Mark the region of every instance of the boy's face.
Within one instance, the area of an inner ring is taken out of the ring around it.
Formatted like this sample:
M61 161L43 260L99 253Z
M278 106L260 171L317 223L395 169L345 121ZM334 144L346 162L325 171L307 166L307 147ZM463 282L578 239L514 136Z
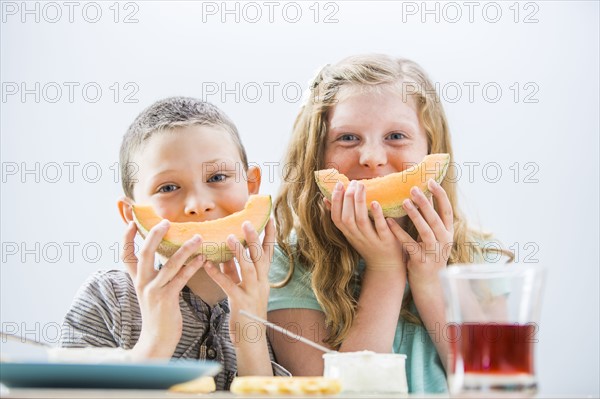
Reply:
M220 127L193 125L155 134L138 153L134 159L138 167L133 193L136 203L152 205L159 216L174 222L184 222L212 220L226 216L243 209L250 194L258 193L260 182L260 169L251 166L246 174L238 149L229 132Z

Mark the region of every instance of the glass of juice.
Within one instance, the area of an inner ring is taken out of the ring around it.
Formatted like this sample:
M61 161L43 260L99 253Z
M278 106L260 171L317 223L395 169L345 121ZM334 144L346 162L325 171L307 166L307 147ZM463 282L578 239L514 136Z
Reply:
M476 264L472 265L453 265L440 272L445 298L447 323L444 337L450 344L449 358L447 363L449 388L452 395L463 395L472 393L478 396L487 392L493 395L504 393L522 395L534 394L538 391L534 367L534 351L539 331L539 316L541 308L541 296L546 274L545 268L537 265L524 265L510 264L504 265Z

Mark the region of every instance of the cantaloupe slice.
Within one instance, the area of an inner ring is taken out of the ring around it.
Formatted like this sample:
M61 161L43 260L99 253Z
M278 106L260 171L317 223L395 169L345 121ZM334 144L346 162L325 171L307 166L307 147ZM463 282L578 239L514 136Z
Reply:
M401 203L410 196L410 189L415 186L422 190L427 196L431 195L426 184L431 178L440 184L444 178L450 161L450 154L428 154L420 163L403 171L376 178L359 180L365 186L366 196L366 203L370 210L371 201L377 201L382 207L384 216L394 218L401 217L406 215ZM315 178L318 186L322 193L330 200L335 186L339 180L347 188L350 182L348 178L334 169L323 169L315 172Z
M203 239L202 247L187 260L203 253L207 259L215 263L226 262L232 258L233 254L226 244L226 238L233 233L242 244L246 246L242 225L244 221L249 221L259 234L263 231L270 217L272 203L270 195L251 195L248 200L243 210L219 219L201 222L171 222L169 229L158 247L157 252L168 259L188 240L195 234L199 234ZM160 223L163 219L157 215L152 206L148 205L132 205L134 220L141 235L145 238L151 228Z

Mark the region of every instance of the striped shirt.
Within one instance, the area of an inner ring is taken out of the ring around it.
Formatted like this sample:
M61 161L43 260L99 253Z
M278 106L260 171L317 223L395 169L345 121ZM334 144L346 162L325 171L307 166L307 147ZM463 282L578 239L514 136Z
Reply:
M134 347L140 336L142 323L141 313L133 283L129 275L125 271L111 270L96 272L84 283L77 293L63 323L61 339L61 346L74 348L89 347L111 347L129 349ZM183 320L182 336L173 355L173 359L188 359L213 360L221 363L223 370L214 378L218 390L227 390L237 372L236 356L234 347L230 340L229 327L229 308L227 298L211 307L186 286L180 294L179 302ZM285 369L274 362L274 355L269 344L274 375L290 375Z

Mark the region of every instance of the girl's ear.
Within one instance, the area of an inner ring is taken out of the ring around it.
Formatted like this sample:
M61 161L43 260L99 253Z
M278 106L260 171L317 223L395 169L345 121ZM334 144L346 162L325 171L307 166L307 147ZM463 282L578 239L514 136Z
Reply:
M258 194L260 188L261 180L261 169L257 166L249 166L247 173L247 178L248 190L249 194Z
M133 221L132 207L133 201L127 197L120 197L117 204L121 216L123 220L126 224L129 224L129 222Z

